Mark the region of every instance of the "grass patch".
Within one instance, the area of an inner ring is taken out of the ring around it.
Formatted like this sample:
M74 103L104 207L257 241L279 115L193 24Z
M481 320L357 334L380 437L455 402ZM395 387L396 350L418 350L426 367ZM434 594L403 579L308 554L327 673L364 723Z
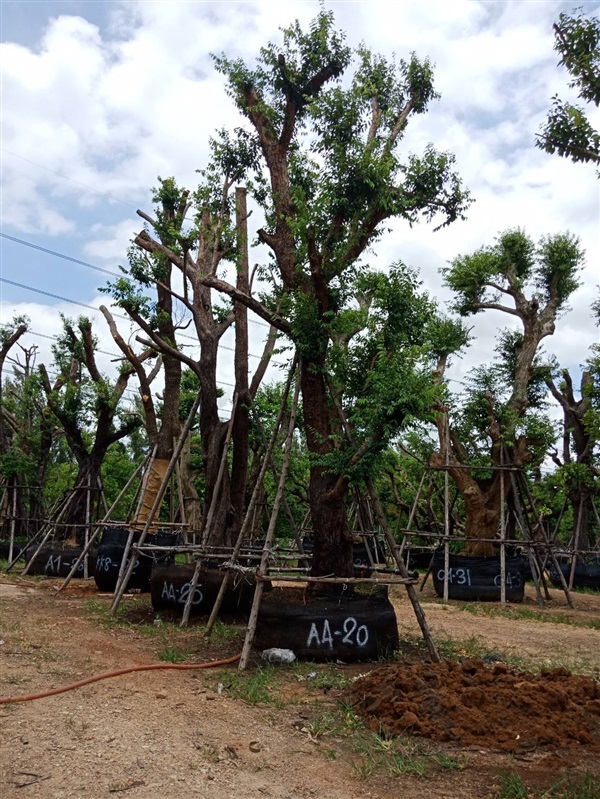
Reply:
M274 705L281 708L283 704L278 695L279 681L275 674L275 668L269 663L254 670L241 672L237 671L231 671L223 672L218 675L218 681L234 696L241 699L249 704L255 705L259 704Z
M404 736L398 737L386 737L372 733L361 735L358 743L353 747L358 758L353 764L358 776L363 779L370 777L374 772L382 772L391 777L408 776L427 778L434 772L453 770L459 770L465 767L464 762L448 755L431 743Z
M600 799L600 781L597 776L587 773L580 775L567 775L552 784L547 788L531 790L525 785L520 775L514 772L500 774L499 779L499 788L494 799Z
M461 610L478 616L499 617L518 620L527 620L558 624L564 624L579 627L595 629L600 629L600 620L596 619L585 620L577 618L561 613L547 613L543 611L524 607L511 607L503 608L493 605L488 605L477 603L466 603L459 606Z
M184 650L173 646L169 646L157 652L157 657L160 661L172 663L180 663L185 661L189 656L191 654L189 650Z
M338 707L330 708L306 722L302 731L307 733L313 742L322 744L321 751L327 759L334 759L338 753L331 745L331 740L339 742L346 739L350 744L352 752L352 766L358 779L367 779L376 772L391 777L410 775L425 778L435 772L461 769L465 767L464 762L448 755L432 742L407 736L389 736L374 733L356 713L352 707L339 702Z
M246 627L242 625L227 624L218 618L215 622L210 635L207 640L211 641L217 645L228 643L240 636L241 633L245 632ZM205 626L199 629L204 637L205 631Z
M121 626L126 626L130 623L126 617L128 609L125 604L121 603L113 616L111 612L109 604L97 599L87 599L83 604L84 612L90 619L94 625L108 629Z

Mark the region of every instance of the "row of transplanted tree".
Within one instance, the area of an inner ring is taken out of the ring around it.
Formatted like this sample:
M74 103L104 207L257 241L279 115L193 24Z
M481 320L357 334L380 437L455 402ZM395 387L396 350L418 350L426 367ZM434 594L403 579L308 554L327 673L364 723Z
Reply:
M492 467L510 464L528 470L547 518L557 518L561 496L569 505L562 527L579 524L579 548L588 548L595 523L593 500L598 491L597 450L599 430L600 370L597 350L586 362L579 392L574 389L572 376L544 357L542 346L578 285L585 256L576 237L554 232L535 242L521 228L506 231L476 252L459 256L441 272L455 299L455 317L447 316L421 288L417 274L399 260L380 273L369 266L369 254L391 220L429 224L436 230L466 217L471 199L454 168L454 156L427 145L419 155L404 152L405 129L437 99L429 60L386 60L363 47L351 50L324 10L305 31L296 23L283 32L283 43L265 46L253 67L220 56L214 60L244 121L236 131L221 131L211 143L211 157L194 192L179 187L174 179L159 179L152 213L139 211L145 226L133 239L123 276L104 289L140 330L132 340L117 315L101 307L121 356L116 377L99 370L97 345L90 320L64 321L50 368L35 364L35 352L19 346L28 324L19 318L2 330L1 366L15 368L3 385L0 437L4 485L31 489L5 493L4 517L42 519L66 488L74 492L64 519L72 536L87 519L103 516L101 483L110 502L137 462L151 451L146 504L137 508L136 522L144 521L163 477L193 398L200 392L199 418L180 459L181 497L187 523L201 530L212 504L211 541L230 545L238 534L268 436L283 400L283 385L263 384L271 360L294 362L301 391L301 409L286 497L299 525L308 510L314 542L313 573L343 575L352 573L351 500L369 478L377 484L391 519L411 503L420 468L447 468L456 488L452 517L469 538L493 539L498 530L502 494L508 501L512 489ZM465 320L469 315L496 310L514 322L497 336L497 360L476 368L459 394L450 389L446 371L451 358L473 346ZM234 331L232 421L220 417L217 359L224 334ZM599 25L579 16L573 29L562 18L556 42L584 28L598 63ZM249 321L269 328L257 369L250 375ZM435 480L421 512L425 526L442 512ZM547 415L553 399L562 407L564 422L560 434ZM224 479L212 503L229 431L231 438ZM263 265L250 272L250 240L256 240ZM576 70L560 50L574 81L587 81L589 70ZM551 476L541 476L540 467L551 456L557 467ZM474 541L471 552L489 555L492 545ZM598 142L593 138L585 160L598 160ZM548 128L540 141L549 149L552 132ZM595 95L581 94L598 105L597 77Z

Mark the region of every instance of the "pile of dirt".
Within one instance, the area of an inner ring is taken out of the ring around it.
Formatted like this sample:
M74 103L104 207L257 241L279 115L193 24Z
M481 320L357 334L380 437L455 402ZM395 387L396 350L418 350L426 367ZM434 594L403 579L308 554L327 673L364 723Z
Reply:
M397 735L408 732L438 741L505 752L520 752L543 748L565 748L578 747L600 752L600 684L593 679L573 675L566 669L546 670L537 675L511 670L502 662L489 667L481 660L473 659L461 663L447 662L381 667L354 681L345 698L376 732L388 735Z

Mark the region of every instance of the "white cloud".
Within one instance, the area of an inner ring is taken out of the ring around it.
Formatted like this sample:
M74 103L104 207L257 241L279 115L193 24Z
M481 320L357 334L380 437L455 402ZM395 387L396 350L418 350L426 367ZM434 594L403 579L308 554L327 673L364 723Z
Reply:
M182 185L195 186L195 170L205 163L208 139L216 128L240 123L210 58L210 52L253 60L262 44L279 36L277 29L298 17L305 24L320 8L317 2L124 2L115 4L110 26L102 29L86 20L86 3L81 3L81 16L52 16L53 3L48 1L48 21L35 49L13 43L8 29L0 53L3 63L3 148L47 168L43 169L4 153L2 161L4 229L52 236L55 242L45 245L69 253L112 266L125 261L128 242L141 226L134 209L150 210L149 191L158 176L174 175ZM412 50L436 63L436 85L443 97L408 128L406 149L419 152L429 141L456 154L457 168L476 200L466 220L434 234L430 227L392 223L392 233L383 239L372 262L381 269L399 258L420 268L426 288L442 301L448 298L437 270L453 257L489 243L506 227L523 226L534 237L569 229L580 235L589 255L583 286L573 297L573 313L560 322L551 345L563 364L578 363L595 332L588 310L600 263L598 187L593 168L536 151L533 141L554 92L567 96L567 74L557 68L551 24L566 6L561 3L467 2L392 2L373 0L368 3L328 2L353 46L362 40L375 51L407 57ZM477 321L478 344L456 368L463 373L492 352L499 320L490 317Z

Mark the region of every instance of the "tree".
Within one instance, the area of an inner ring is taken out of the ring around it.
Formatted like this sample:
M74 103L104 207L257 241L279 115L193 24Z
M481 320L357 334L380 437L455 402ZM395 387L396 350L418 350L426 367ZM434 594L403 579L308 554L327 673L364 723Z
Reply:
M214 144L212 161L203 172L203 181L193 196L186 190L180 189L172 178L161 180L155 194L156 206L154 216L138 211L148 226L137 235L129 255L130 267L128 275L108 287L114 299L140 327L146 336L144 342L162 354L164 359L186 366L196 375L201 395L200 428L203 459L205 511L211 506L216 489L228 423L220 420L218 402L221 393L217 380L217 362L220 340L235 323L235 358L234 367L236 404L232 438L233 452L230 470L225 471L217 499L210 532L210 543L232 545L242 524L248 459L248 411L268 364L275 342L274 334L268 336L263 355L250 384L248 378L248 326L246 306L215 304L212 288L204 281L226 262L237 266L236 290L248 294L250 281L248 257L246 195L244 188L236 188L234 200L232 188L243 175L248 157L240 140L236 163ZM144 292L152 284L176 300L190 316L200 349L199 358L192 357L178 341L175 326L169 331L160 326L160 318L167 315L163 304L152 304ZM170 283L171 265L179 270L183 284L182 292L175 292ZM192 210L193 216L184 228L187 213Z
M446 284L456 293L455 309L464 317L493 309L519 320L519 328L506 331L500 336L497 351L500 359L491 368L481 367L475 372L468 391L461 404L452 406L450 399L439 404L437 422L440 450L432 458L432 465L447 467L463 499L466 513L465 532L468 539L492 539L496 536L501 510L502 482L506 498L511 492L510 478L502 476L501 466L522 466L543 459L552 432L547 421L535 411L542 406L547 372L539 359L539 346L544 338L554 333L556 319L566 308L569 297L578 285L578 273L585 257L576 238L568 234L544 237L536 245L522 230L509 230L499 236L494 245L481 248L472 254L458 257L443 272ZM475 540L468 544L467 553L475 555L490 555L494 553L493 543ZM436 376L442 383L446 365L446 355L441 354Z
M599 376L586 368L582 373L578 398L576 398L572 378L568 369L563 369L561 373L562 378L557 386L553 377L549 377L546 382L551 393L563 411L563 444L561 454L555 448L551 454L553 460L559 468L559 477L572 508L573 516L573 530L577 538L577 549L585 551L591 548L591 530L594 525L593 499L598 487L598 472L595 448L597 441L593 433L593 428L589 423L594 388Z
M181 360L168 352L162 352L150 372L145 369L144 362L158 354L152 341L144 341L145 348L142 353L136 353L130 343L125 341L119 332L113 316L105 306L100 306L101 311L107 320L113 339L131 365L138 379L143 417L149 444L153 457L148 472L144 477L145 492L135 521L142 526L147 521L171 459L180 430L179 410L181 391L182 369ZM133 289L125 278L119 281L121 298L127 292L130 305L121 304L140 313L143 307L149 307L155 332L160 339L171 343L175 342L177 326L172 288L172 266L169 260L159 253L152 256L152 263L147 263L135 247L130 251L131 271L148 290L151 286L156 296L156 301L152 303L146 297L142 303L139 298L132 298ZM188 206L187 193L179 195L171 181L164 181L154 199L158 203L157 218L165 241L172 243L180 233ZM161 408L159 413L150 386L162 368L164 379Z
M428 145L422 155L400 156L400 145L410 118L425 112L436 95L430 62L413 56L408 60L388 61L363 47L354 52L344 44L344 35L334 30L332 14L322 11L305 33L297 22L283 32L283 47L270 44L262 50L254 69L225 57L216 58L217 67L226 77L230 94L248 124L232 139L223 133L213 146L221 176L250 175L252 195L264 212L265 225L257 231L258 239L270 249L275 288L271 296L257 299L250 288L232 284L217 275L226 229L204 195L197 257L192 260L184 242L170 249L146 232L135 239L140 247L165 254L187 277L196 292L203 285L221 291L237 303L249 308L292 340L300 357L303 422L310 459L309 501L315 542L313 574L352 574L352 539L348 527L345 498L358 463L378 445L377 434L390 435L410 414L415 400L401 392L397 401L391 395L384 374L401 363L400 350L373 353L373 387L388 401L352 454L340 456L341 421L327 376L332 346L344 331L339 329L343 310L353 301L366 252L383 233L385 220L399 218L409 223L437 219L439 228L463 217L470 200L453 169L453 156ZM423 339L406 348L408 361L400 370L403 375L420 359ZM227 201L227 192L221 191L216 211ZM368 405L368 385L364 383L362 400Z
M584 16L581 12L572 14L561 13L558 22L554 24L555 42L554 48L560 55L559 65L566 68L572 79L568 84L570 88L576 89L578 98L588 104L600 105L600 22L597 18ZM558 96L554 96L548 117L536 139L536 146L550 153L557 153L576 162L590 162L600 165L600 135L589 120L584 107L560 100Z
M361 260L383 232L385 221L396 217L414 225L419 219L438 220L438 228L462 218L470 201L453 169L453 156L428 145L421 155L400 156L400 145L411 118L424 113L437 96L433 84L433 70L428 59L387 60L360 46L355 52L344 44L344 35L334 29L332 13L321 11L305 32L297 22L283 31L282 47L271 43L262 49L254 68L222 56L216 59L217 69L226 76L229 94L249 125L261 169L255 179L255 196L264 208L266 224L257 231L259 240L269 248L278 281L277 306L262 302L213 276L204 281L243 303L287 335L294 343L301 358L300 371L304 428L311 460L309 498L315 542L313 574L352 574L352 538L349 533L345 502L350 477L345 467L356 464L364 452L360 443L353 455L336 460L340 421L331 401L327 379L328 357L344 303L348 302ZM393 418L399 421L410 412L394 401L380 413L379 428L388 426ZM378 379L395 363L389 354L374 360Z
M38 367L49 408L61 424L68 446L77 462L78 470L68 511L63 521L74 527L76 537L81 538L81 529L88 516L88 508L93 511L94 505L88 504L90 496L97 496L102 464L108 448L114 443L126 437L139 425L141 420L137 414L120 414L120 402L134 368L124 364L114 384L98 370L95 352L97 344L90 320L85 317L79 317L76 328L70 320L63 317L63 333L52 348L58 373L56 380L52 384L45 364ZM67 536L72 537L74 532L72 527L67 527Z
M29 322L28 318L23 316L15 316L10 324L0 325L0 455L4 455L8 446L5 429L4 409L2 388L3 382L3 376L2 374L6 360L11 349L28 330Z
M600 348L595 345L582 370L578 398L575 393L572 376L567 368L559 372L561 380L557 381L555 375L548 375L546 383L552 395L563 411L562 452L555 449L550 453L558 468L557 477L572 507L572 529L576 534L578 550L589 550L593 543L592 531L596 521L593 503L598 493L598 455L597 446L600 439ZM592 307L598 323L600 320L600 302L596 301Z
M12 376L3 381L2 394L2 409L4 446L0 462L0 472L5 479L9 490L6 496L11 516L19 518L19 533L35 532L44 515L45 487L48 469L51 464L52 449L57 433L56 421L47 404L35 367L38 346L23 347L17 340L16 345L21 352L13 356L7 356L6 361L12 363Z

